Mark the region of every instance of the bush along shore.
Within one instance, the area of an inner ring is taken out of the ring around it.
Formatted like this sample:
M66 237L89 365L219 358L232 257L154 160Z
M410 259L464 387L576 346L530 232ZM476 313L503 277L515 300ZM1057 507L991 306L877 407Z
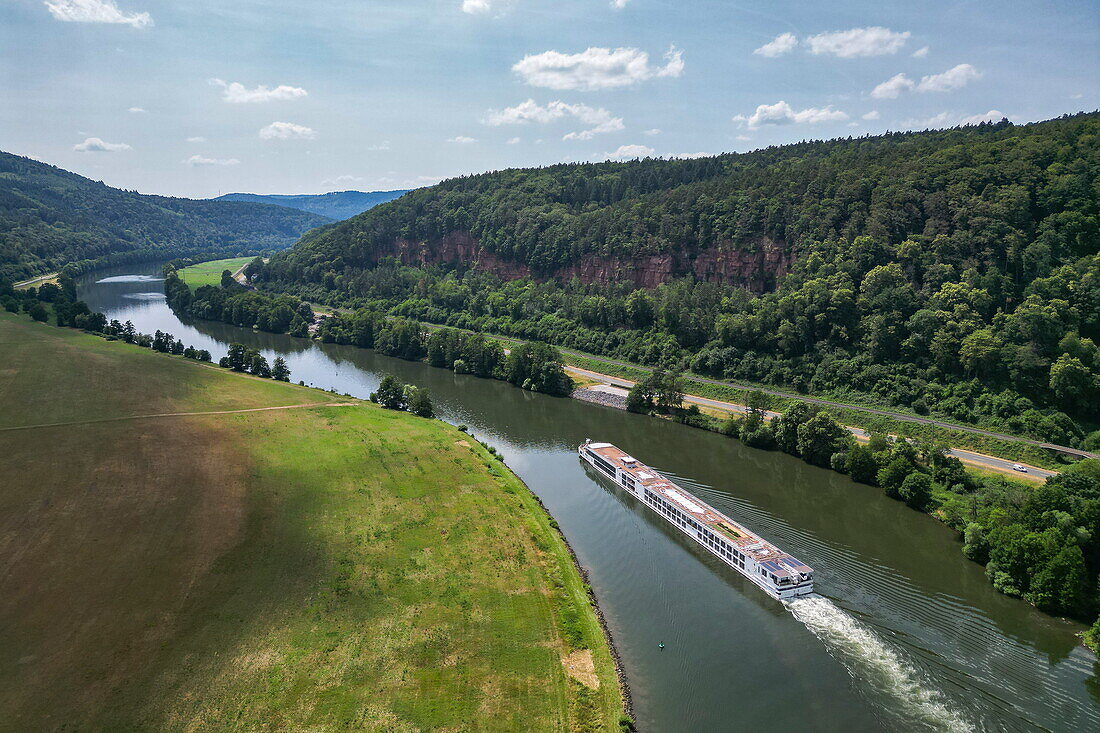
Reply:
M681 423L738 438L751 447L788 452L812 464L849 475L853 480L882 488L887 495L940 518L964 537L963 554L986 567L989 579L998 591L1026 600L1046 612L1099 624L1100 598L1100 460L1080 461L1034 490L1000 477L979 477L966 471L959 459L946 455L944 443L920 438L896 440L875 432L865 445L856 441L847 429L826 411L805 402L788 403L779 419L767 420L772 398L756 390L747 396L749 411L744 417L715 418L695 406L683 407L684 377L658 369L644 375L630 392L625 407L630 411L664 417ZM419 322L364 309L321 318L313 333L319 340L376 349L380 353L487 378L497 378L525 388L562 396L573 393L573 382L564 372L561 354L551 346L539 342L519 344L506 355L500 343L480 333L441 328L429 331ZM168 302L177 311L276 332L309 335L309 326L302 328L309 304L292 296L255 292L226 277L220 287L204 286L192 292L169 265L165 271ZM610 402L585 391L579 398L602 403Z
M939 518L961 534L963 555L985 566L988 579L999 592L1023 599L1049 614L1065 616L1093 624L1083 639L1095 651L1100 652L1100 590L1100 460L1082 460L1035 488L998 477L974 475L957 458L947 455L945 445L928 441L899 440L874 432L866 443L858 442L844 426L818 407L797 402L778 417L769 421L770 398L759 390L749 393L747 415L719 418L701 412L696 404L684 408L681 376L657 370L631 389L624 403L587 394L579 397L587 401L654 416L737 438L750 447L787 452L811 464L849 475L853 480L881 488L886 495Z

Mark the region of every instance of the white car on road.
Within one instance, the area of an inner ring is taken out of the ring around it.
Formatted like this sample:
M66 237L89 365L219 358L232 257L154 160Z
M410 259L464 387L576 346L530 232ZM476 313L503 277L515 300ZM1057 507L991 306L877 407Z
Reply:
M1013 465L1012 469L1018 472L1027 473L1028 471L1027 467L1017 463Z

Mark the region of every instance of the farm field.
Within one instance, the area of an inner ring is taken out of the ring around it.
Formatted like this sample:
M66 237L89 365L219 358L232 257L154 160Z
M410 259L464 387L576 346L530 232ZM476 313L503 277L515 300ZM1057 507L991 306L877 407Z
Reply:
M262 380L3 313L0 317L0 451L0 555L11 559L0 578L0 727L17 730L258 730L618 730L623 701L610 651L568 549L532 496L507 468L472 439L450 426L311 389Z
M239 269L253 260L256 256L247 256L202 262L179 270L180 278L193 289L206 285L220 286L222 272L227 269L233 274Z

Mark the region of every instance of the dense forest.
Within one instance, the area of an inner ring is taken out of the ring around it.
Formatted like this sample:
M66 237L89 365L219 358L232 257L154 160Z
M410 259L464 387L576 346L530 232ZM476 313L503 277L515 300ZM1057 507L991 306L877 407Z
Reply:
M1070 445L1087 443L1100 411L1100 209L1100 115L1092 112L1020 127L1003 122L945 130L804 143L702 159L566 165L465 176L417 191L342 223L307 233L293 249L275 256L257 276L261 288L290 292L309 300L376 310L420 320L533 339L639 362L894 406Z
M111 264L195 254L219 257L286 247L306 231L331 221L327 217L273 205L161 197L120 190L35 160L0 152L0 279L19 280L68 266L69 273L78 273L93 265Z

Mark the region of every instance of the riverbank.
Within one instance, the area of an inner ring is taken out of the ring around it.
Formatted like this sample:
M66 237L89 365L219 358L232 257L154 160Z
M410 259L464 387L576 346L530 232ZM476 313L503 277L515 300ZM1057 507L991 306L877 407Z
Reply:
M1018 463L1053 472L1066 465L1065 455L1072 460L1098 457L1095 453L1067 446L1050 444L1020 435L1009 435L971 424L959 424L900 408L849 401L844 396L796 394L761 384L725 381L688 373L684 375L685 392L696 398L736 402L751 390L759 390L767 395L773 409L782 412L799 403L808 403L824 410L836 420L857 430L897 435L908 438L945 443L960 451L973 453L977 456L993 456L1010 465ZM643 366L558 346L567 365L580 370L589 370L606 376L641 381L653 370ZM328 315L331 311L346 312L347 309L330 309L310 302L313 313ZM503 344L518 343L515 338L494 334L484 335ZM236 264L236 261L223 260L203 264L214 266ZM425 323L427 329L436 329L442 326ZM188 280L184 269L180 275Z
M553 730L618 730L623 706L615 660L572 554L532 493L494 456L450 426L313 389L259 379L0 313L0 386L6 408L0 420L0 437L6 481L0 492L0 551L20 560L0 583L0 625L10 643L0 644L0 711L19 728L252 728L266 725L321 730L354 727L435 729L464 727Z

